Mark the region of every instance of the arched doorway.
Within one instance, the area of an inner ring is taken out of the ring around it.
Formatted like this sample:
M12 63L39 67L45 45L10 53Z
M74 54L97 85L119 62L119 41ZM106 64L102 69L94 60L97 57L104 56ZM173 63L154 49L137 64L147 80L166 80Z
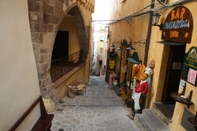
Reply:
M83 62L82 60L83 58L83 46L81 41L80 43L80 36L79 31L82 32L83 32L84 26L81 25L84 25L81 15L77 8L77 6L75 6L65 15L61 23L57 32L53 48L51 64L51 68L50 72L51 74L52 82L54 82L70 71L77 66ZM81 23L77 23L78 20ZM81 40L84 41L84 38ZM79 14L76 13L77 11ZM80 24L80 28L79 26Z

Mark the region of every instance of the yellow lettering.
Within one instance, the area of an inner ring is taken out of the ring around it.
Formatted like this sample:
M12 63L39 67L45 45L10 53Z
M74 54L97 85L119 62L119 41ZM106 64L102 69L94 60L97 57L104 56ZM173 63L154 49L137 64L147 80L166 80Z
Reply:
M173 9L171 12L171 19L172 21L175 17L175 11Z
M179 35L179 32L177 31L170 31L170 37L176 37L176 39Z
M176 14L175 19L179 18L179 7L176 12Z
M178 19L182 19L183 20L184 19L184 15L186 11L186 9L184 8L180 9L182 10L180 11L179 7L177 10L172 10L171 13L171 20Z

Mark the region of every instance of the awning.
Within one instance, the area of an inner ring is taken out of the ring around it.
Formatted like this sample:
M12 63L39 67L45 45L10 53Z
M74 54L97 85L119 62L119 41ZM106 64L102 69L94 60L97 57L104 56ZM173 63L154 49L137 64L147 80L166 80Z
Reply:
M164 40L166 41L159 41L155 42L158 43L162 44L175 46L182 45L186 45L186 43L180 42L168 41Z
M128 61L135 64L139 64L140 63L131 57L130 57L126 59L128 60Z

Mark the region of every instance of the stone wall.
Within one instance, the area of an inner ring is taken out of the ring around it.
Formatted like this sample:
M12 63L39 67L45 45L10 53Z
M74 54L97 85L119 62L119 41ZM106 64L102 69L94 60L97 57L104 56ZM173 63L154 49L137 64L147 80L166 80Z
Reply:
M31 32L33 47L38 73L40 88L41 93L44 98L51 99L55 102L56 106L59 102L54 88L54 84L51 80L50 72L51 60L54 42L56 37L56 34L63 19L68 12L72 14L75 17L78 29L79 38L80 42L80 48L83 49L83 58L82 58L84 62L86 61L89 49L89 31L90 23L88 24L84 24L87 23L85 17L88 16L88 21L91 17L91 14L93 10L94 6L93 5L94 3L90 4L90 1L72 0L28 0L29 16ZM88 8L86 8L86 5L88 5Z

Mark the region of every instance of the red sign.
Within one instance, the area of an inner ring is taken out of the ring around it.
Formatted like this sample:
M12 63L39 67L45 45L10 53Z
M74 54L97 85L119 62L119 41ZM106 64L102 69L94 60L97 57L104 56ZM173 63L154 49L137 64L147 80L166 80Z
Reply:
M168 15L165 21L163 26L162 37L163 40L166 40L178 42L190 43L191 42L193 27L193 20L192 15L189 10L189 9L183 6L179 6L171 10L171 11Z

